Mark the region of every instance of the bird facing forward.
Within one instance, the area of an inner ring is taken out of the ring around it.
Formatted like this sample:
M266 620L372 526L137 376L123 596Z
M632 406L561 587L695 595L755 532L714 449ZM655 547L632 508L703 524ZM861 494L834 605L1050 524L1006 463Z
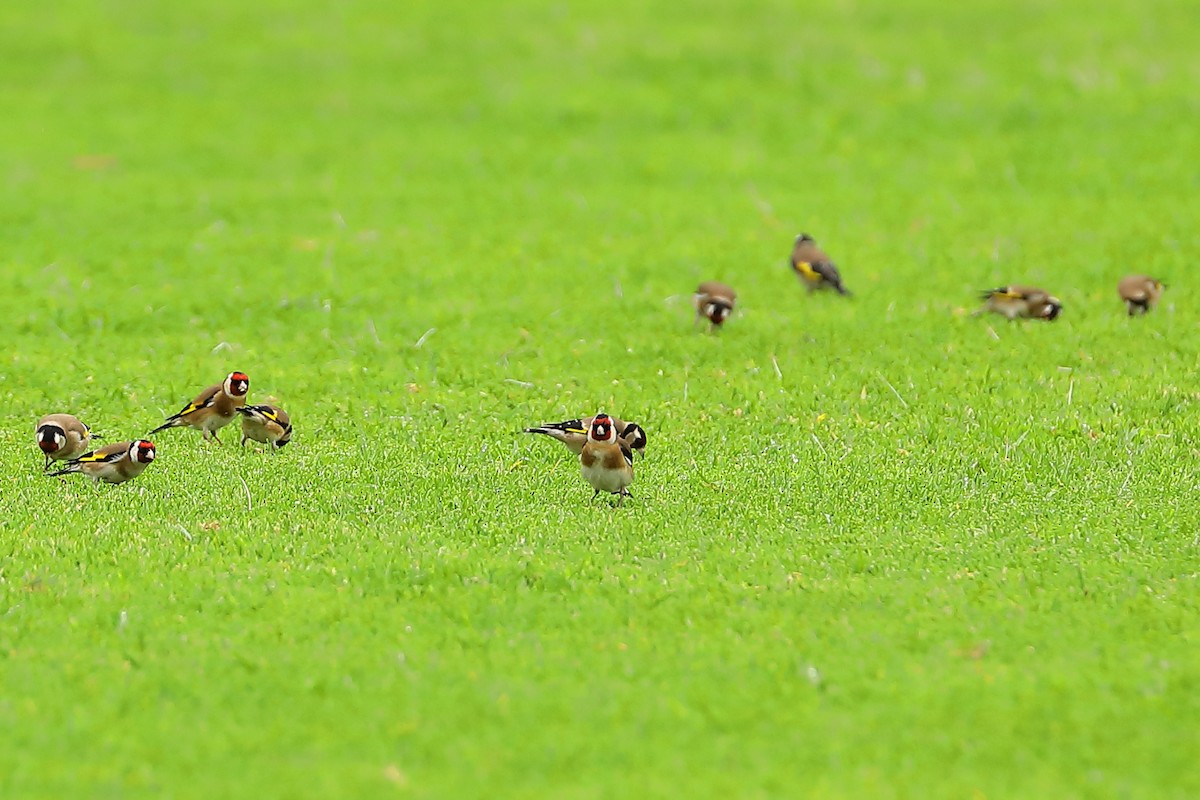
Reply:
M1015 285L1009 285L983 292L980 297L985 301L983 306L976 314L989 311L1003 315L1010 321L1018 318L1037 319L1052 321L1056 319L1062 310L1061 302L1044 290L1034 287Z
M562 443L574 454L579 456L588 440L588 432L595 417L585 417L554 423L549 423L525 429L524 433L535 433L548 436ZM645 431L640 425L610 417L613 428L618 432L618 437L631 451L641 453L644 458L647 439Z
M289 415L281 408L268 404L238 407L235 412L242 416L241 425L243 436L241 442L243 448L247 440L251 440L270 445L273 451L286 446L290 441L292 434L292 427Z
M594 489L592 500L602 492L618 495L618 506L623 504L624 497L629 496L628 487L633 482L632 452L617 435L612 419L601 411L593 418L587 434L587 440L580 454L581 473L583 477Z
M230 423L237 415L237 409L244 406L249 384L248 376L241 372L231 372L222 383L207 387L192 401L177 413L168 418L164 424L150 432L150 436L169 428L180 427L189 427L203 431L203 439L211 438L221 443L215 432Z
M96 484L101 481L113 484L123 483L136 477L155 459L156 453L154 444L147 440L137 440L111 444L67 462L62 469L48 474L54 476L78 473L90 476Z
M1118 291L1127 308L1129 316L1144 314L1153 309L1157 304L1163 291L1167 287L1160 281L1145 275L1131 275L1119 280Z
M806 233L802 233L796 238L790 260L791 267L810 292L831 288L843 295L851 294L844 286L838 269L826 253L818 247L814 239Z
M696 310L696 315L693 327L703 318L710 322L710 331L720 328L733 310L736 298L736 291L727 285L716 281L707 281L700 284L693 297L693 304Z
M69 461L87 452L89 448L92 435L89 427L75 416L66 413L48 415L39 420L35 429L37 445L45 456L44 471L48 470L53 460Z

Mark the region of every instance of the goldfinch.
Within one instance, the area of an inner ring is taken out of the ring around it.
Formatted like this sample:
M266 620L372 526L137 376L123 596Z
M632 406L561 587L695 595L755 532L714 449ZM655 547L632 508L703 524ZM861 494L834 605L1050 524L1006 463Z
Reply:
M243 447L248 439L270 445L273 451L285 446L290 442L292 431L289 415L283 409L267 404L238 407L235 411L242 416L241 427L243 435L241 443Z
M1166 287L1161 281L1144 275L1130 275L1120 280L1118 284L1118 291L1127 308L1128 314L1132 316L1146 313L1156 306L1163 291Z
M618 495L618 506L622 505L624 497L629 495L628 488L634 479L632 451L618 436L612 419L602 412L593 417L588 431L587 440L580 454L581 475L595 489L592 500L602 492Z
M92 436L89 426L71 414L50 414L39 420L35 429L37 445L45 456L44 471L48 470L53 460L69 461L88 451Z
M141 474L149 463L154 460L156 453L154 444L147 440L139 440L111 444L67 462L62 469L48 474L52 476L59 476L71 473L80 473L92 477L95 482L103 481L107 483L116 484L130 480Z
M831 288L843 295L851 294L844 286L838 269L826 253L817 246L814 239L806 233L802 233L796 238L791 256L791 267L804 283L810 292L827 288Z
M586 444L589 430L594 418L586 417L555 423L548 423L535 427L525 429L524 433L534 433L546 435L561 442L574 454L578 456ZM610 418L613 428L617 431L620 439L633 451L644 455L647 439L644 429L636 423L627 423L615 418Z
M1018 318L1041 319L1048 321L1054 321L1063 309L1060 301L1043 290L1034 287L1010 285L982 292L981 298L985 301L983 308L978 313L989 311L1003 315L1011 321Z
M710 331L720 327L732 312L736 298L736 292L728 285L715 281L707 281L700 284L693 297L693 304L696 310L696 315L693 327L702 318L708 319L710 323Z
M211 438L219 442L216 431L230 423L237 415L237 409L244 406L250 380L243 372L231 372L222 383L208 387L176 414L168 418L164 424L150 432L150 436L173 427L191 427L202 431L204 439Z

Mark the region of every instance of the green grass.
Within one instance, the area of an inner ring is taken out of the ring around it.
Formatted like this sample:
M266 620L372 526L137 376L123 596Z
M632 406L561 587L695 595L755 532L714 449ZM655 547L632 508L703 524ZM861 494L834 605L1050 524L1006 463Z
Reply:
M1194 729L1200 706L1197 468L1198 289L1188 281L1199 245L1196 8L1175 2L715 2L165 3L73 0L0 5L4 121L0 128L0 327L6 344L0 376L0 797L1193 797L1200 793ZM233 368L251 375L251 400L275 399L292 414L297 434L281 454L203 446L193 431L159 433L159 461L122 487L43 478L31 428L41 413L74 411L112 440L142 435ZM643 423L651 440L624 508L595 503L566 450L520 428L603 409ZM969 316L977 290L1012 281L1046 285L1066 304L1058 323L1025 325ZM793 235L810 231L838 260L854 298L807 297L784 265ZM710 277L739 289L739 312L718 337L692 332L687 293ZM1144 320L1124 317L1115 280L1136 270L1168 281L1165 304Z

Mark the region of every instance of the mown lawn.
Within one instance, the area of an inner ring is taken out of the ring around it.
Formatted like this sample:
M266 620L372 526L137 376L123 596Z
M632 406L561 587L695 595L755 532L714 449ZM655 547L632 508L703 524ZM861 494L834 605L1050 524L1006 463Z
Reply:
M0 400L0 796L9 798L652 797L1193 797L1200 793L1195 724L1200 711L1200 510L1197 506L1199 293L1190 280L1200 243L1200 60L1195 5L1170 2L664 2L181 2L70 0L0 5L0 278ZM275 401L291 412L297 434L281 453L202 444L193 430L157 433L158 459L137 481L115 487L43 477L32 425L49 411L75 412L111 441L140 436L234 368L251 375L251 402ZM603 409L643 423L651 440L624 508L595 502L566 449L520 429ZM1011 281L1045 285L1066 305L1053 325L971 317L978 291ZM809 231L836 257L854 297L807 296L785 265L794 235ZM739 311L718 336L692 330L689 292L710 277L739 289ZM1114 284L1126 272L1150 272L1170 284L1162 306L1145 319L1126 318Z

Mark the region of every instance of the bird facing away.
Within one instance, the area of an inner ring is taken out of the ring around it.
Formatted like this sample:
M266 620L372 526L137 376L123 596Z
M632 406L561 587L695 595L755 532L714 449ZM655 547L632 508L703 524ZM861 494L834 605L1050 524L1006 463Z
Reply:
M53 460L69 461L87 452L89 448L92 435L89 427L73 415L63 413L44 416L37 424L35 431L37 444L45 457L44 471L48 470Z
M219 442L216 431L230 423L237 415L237 409L244 406L249 384L249 378L242 372L231 372L222 383L207 387L196 398L177 413L168 418L164 424L150 432L150 436L169 428L180 427L191 427L202 431L204 439L211 438Z
M989 311L1003 315L1010 321L1019 318L1054 321L1063 309L1060 301L1045 291L1034 287L1015 285L1009 285L983 292L980 297L985 301L984 305L976 314Z
M733 310L736 298L736 291L727 285L716 281L707 281L700 284L693 297L693 304L696 310L696 315L693 327L703 318L707 319L710 323L710 331L720 328Z
M542 434L553 438L562 443L574 454L578 456L582 451L587 441L588 432L595 417L585 417L554 423L547 423L536 427L526 428L523 432ZM639 453L644 457L647 438L645 431L640 425L610 417L613 428L618 432L618 437L631 451Z
M243 436L241 442L243 448L247 440L251 440L270 445L273 451L285 446L291 441L292 429L289 415L281 408L268 404L239 407L235 411L242 416L241 425Z
M154 444L147 440L137 440L111 444L67 462L62 469L48 474L55 476L78 473L90 476L97 483L101 481L114 484L122 483L138 476L155 458L156 453Z
M583 477L594 489L592 500L602 492L618 495L618 506L622 505L624 497L629 495L628 486L633 482L632 452L618 436L611 418L601 411L593 418L587 434L587 440L580 454L581 473Z
M1161 281L1144 275L1130 275L1120 280L1118 284L1118 291L1127 308L1129 316L1144 314L1153 309L1157 304L1165 287Z
M792 268L799 278L803 281L810 293L814 291L831 288L843 295L851 294L844 286L838 269L826 253L818 247L814 239L806 233L802 233L796 237L790 260Z

